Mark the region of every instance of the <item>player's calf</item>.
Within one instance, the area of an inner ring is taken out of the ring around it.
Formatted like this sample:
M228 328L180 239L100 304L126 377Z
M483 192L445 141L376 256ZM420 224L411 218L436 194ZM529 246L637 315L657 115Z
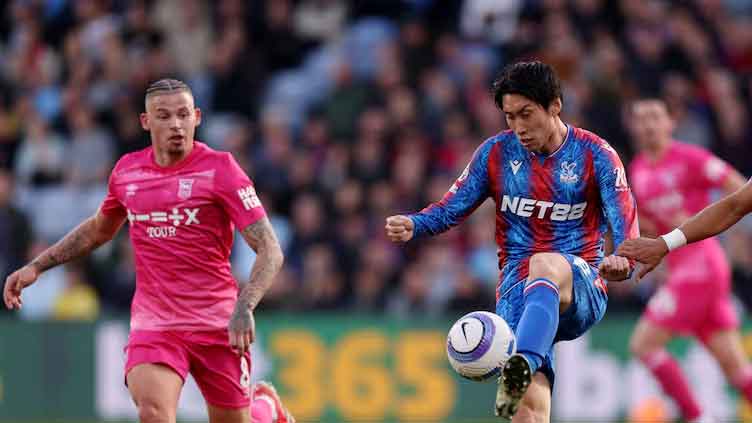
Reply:
M532 373L530 365L525 357L521 354L514 354L507 362L502 370L499 380L495 408L496 415L510 420L517 412L521 401L532 381Z

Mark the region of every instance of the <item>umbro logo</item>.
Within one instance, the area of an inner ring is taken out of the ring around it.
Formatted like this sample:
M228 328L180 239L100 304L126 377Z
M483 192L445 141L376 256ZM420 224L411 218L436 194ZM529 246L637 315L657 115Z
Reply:
M520 160L513 160L509 162L511 166L513 174L516 175L516 174L520 168L522 163Z

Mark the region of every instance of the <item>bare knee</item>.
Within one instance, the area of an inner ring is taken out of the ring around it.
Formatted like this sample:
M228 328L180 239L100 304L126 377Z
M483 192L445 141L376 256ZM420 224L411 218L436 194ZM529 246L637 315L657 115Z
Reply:
M529 263L529 274L528 279L531 280L542 278L550 281L557 285L559 291L560 301L560 312L563 312L571 304L572 298L572 273L570 264L563 256L557 253L537 253L531 256Z
M529 275L531 279L538 278L546 278L551 280L559 286L566 278L569 265L565 258L559 254L555 253L537 253L532 255L529 261Z
M170 423L175 422L175 416L173 411L166 405L152 399L140 399L137 403L139 418L140 423Z

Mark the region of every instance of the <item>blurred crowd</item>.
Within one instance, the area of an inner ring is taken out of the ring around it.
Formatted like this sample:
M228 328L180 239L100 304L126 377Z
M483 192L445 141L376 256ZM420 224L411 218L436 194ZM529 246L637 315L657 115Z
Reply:
M188 82L205 117L197 138L218 149L231 151L255 183L285 249L287 263L262 305L262 309L375 312L410 318L493 308L497 272L493 204L482 205L463 225L437 238L395 247L382 236L385 216L418 210L443 196L481 141L506 127L490 95L490 83L504 63L536 57L555 66L564 83L564 120L593 131L610 141L627 163L634 153L623 111L625 102L642 95L664 97L677 123L676 138L709 148L747 175L752 174L752 12L752 3L746 0L644 1L620 0L216 0L12 0L5 3L0 24L0 277L4 277L94 212L104 196L108 174L120 155L146 147L150 141L138 122L146 86L160 77L176 77ZM23 318L88 319L127 312L136 281L126 227L116 239L87 258L47 272L25 296ZM742 303L752 303L752 232L745 222L724 238L734 269L735 286ZM640 286L611 284L611 310L640 310L661 275ZM255 256L241 241L236 243L232 258L238 280L246 280Z

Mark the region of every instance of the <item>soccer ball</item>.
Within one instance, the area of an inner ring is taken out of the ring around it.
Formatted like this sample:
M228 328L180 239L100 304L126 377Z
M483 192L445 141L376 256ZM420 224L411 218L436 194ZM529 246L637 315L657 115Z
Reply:
M514 334L504 319L493 313L482 311L476 311L468 314L459 319L450 329L447 340L447 353L449 361L454 370L465 378L477 381L485 380L499 374L499 369L516 350L516 343Z

